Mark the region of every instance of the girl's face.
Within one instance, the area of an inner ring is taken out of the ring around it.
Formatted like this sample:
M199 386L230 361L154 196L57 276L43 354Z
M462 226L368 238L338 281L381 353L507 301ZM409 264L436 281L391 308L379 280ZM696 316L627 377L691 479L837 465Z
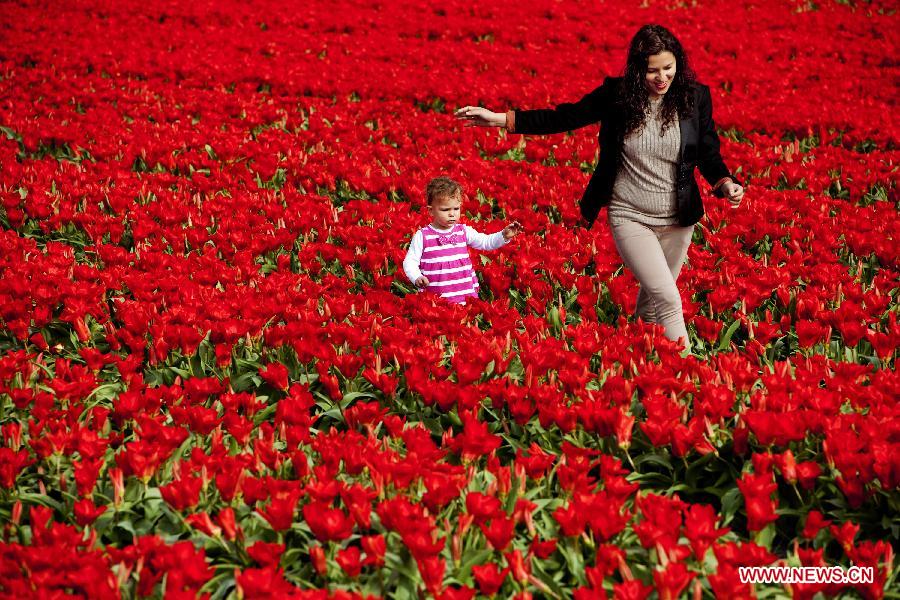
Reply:
M433 220L432 224L436 227L442 229L450 228L460 220L462 198L458 194L457 196L436 198L428 208L430 214Z
M645 76L645 82L651 98L658 98L665 94L675 76L677 67L674 54L668 51L665 51L658 54L651 55L648 59L647 70Z

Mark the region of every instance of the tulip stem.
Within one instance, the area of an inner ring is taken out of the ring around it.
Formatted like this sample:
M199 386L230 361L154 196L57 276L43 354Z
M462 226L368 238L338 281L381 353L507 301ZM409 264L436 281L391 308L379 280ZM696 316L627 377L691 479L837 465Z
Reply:
M805 504L803 499L797 487L796 483L792 483L791 486L793 489L797 498L801 505Z
M629 453L627 449L624 452L628 462L634 472L638 472L632 458Z

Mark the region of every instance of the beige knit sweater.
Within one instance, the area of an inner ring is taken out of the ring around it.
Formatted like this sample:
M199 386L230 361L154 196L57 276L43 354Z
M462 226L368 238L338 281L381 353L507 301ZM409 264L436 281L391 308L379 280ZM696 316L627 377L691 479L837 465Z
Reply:
M626 137L624 142L621 166L617 175L609 208L609 223L615 224L630 220L653 226L673 225L677 223L676 211L676 175L680 141L680 129L677 119L662 133L661 100L651 101L648 115L642 128Z

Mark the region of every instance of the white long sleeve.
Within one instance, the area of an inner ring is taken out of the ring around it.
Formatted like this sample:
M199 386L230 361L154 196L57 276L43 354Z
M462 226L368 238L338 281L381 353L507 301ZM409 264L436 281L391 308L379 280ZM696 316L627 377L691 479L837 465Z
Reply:
M406 275L413 284L422 274L420 270L420 263L423 250L423 235L420 229L413 236L407 253L403 261L403 268Z
M478 250L495 250L509 243L503 236L502 231L499 231L493 234L484 234L479 232L467 225L464 225L466 233L468 246L472 247Z
M421 259L424 245L422 230L418 230L412 237L409 248L403 262L403 269L408 279L413 283L422 275L420 268ZM493 250L508 244L501 231L491 234L484 234L479 232L467 225L463 225L466 235L467 245L478 250ZM435 228L439 233L448 233L450 229L445 231Z

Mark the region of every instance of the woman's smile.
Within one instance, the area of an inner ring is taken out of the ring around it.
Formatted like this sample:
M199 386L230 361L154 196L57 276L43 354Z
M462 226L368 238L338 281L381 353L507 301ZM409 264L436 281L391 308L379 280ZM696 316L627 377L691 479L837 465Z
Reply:
M674 54L668 51L663 52L649 56L645 78L647 87L653 96L659 96L665 93L668 89L677 72L677 64Z

